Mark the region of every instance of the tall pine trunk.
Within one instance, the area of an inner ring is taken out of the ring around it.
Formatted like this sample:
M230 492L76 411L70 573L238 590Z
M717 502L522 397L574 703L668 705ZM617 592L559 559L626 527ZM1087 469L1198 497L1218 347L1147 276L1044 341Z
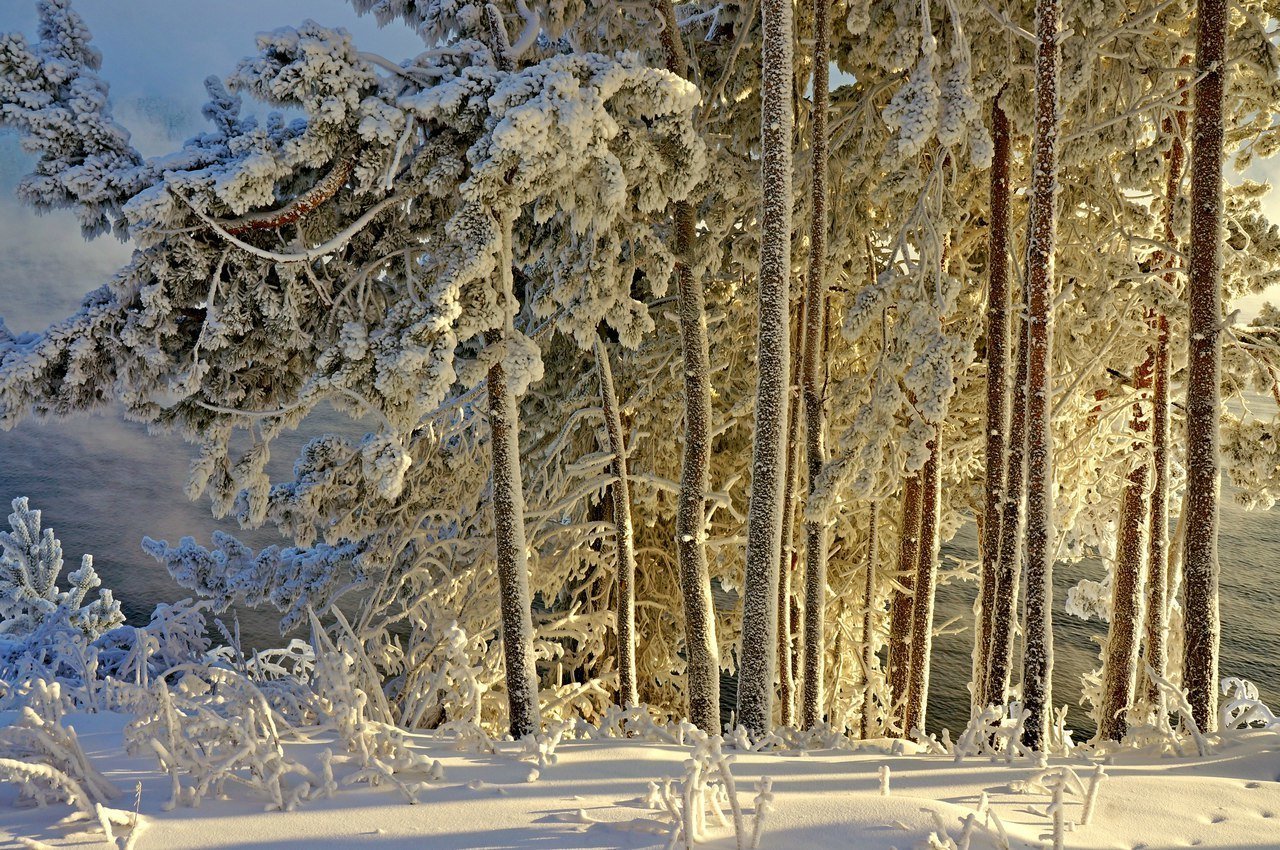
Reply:
M1023 533L1025 527L1024 502L1026 486L1027 363L1028 325L1023 321L1015 356L1016 368L1013 389L1016 393L1010 420L1009 444L1001 509L1001 533L995 579L996 589L992 619L991 645L987 665L985 704L1003 706L1007 702L1013 663L1013 652L1022 564Z
M1131 429L1134 435L1132 450L1139 455L1139 461L1126 477L1120 511L1117 550L1113 573L1111 614L1104 654L1102 699L1098 730L1099 738L1120 741L1127 731L1127 714L1133 704L1137 668L1145 560L1145 537L1149 524L1147 493L1149 469L1146 454L1147 433L1150 427L1142 396L1150 387L1155 355L1154 349L1149 349L1148 359L1139 368L1135 381L1139 395L1133 406Z
M758 373L752 469L743 596L742 635L739 663L738 722L754 735L764 735L772 721L773 680L776 657L776 571L780 562L785 466L785 437L789 383L789 291L792 191L791 160L793 120L792 0L763 0L762 5L762 69L761 110L762 233L759 280ZM814 50L825 55L825 46L819 43ZM819 111L815 95L815 115Z
M1009 245L1010 160L1010 131L1008 119L1000 105L998 94L992 101L992 138L994 149L990 177L990 226L988 246L988 291L986 347L986 398L985 471L978 630L976 636L973 705L975 711L982 709L986 700L997 584L997 568L1001 539L1001 513L1010 411L1010 392L1008 372L1010 340Z
M809 259L803 315L805 324L802 381L805 422L805 442L809 500L806 505L805 536L805 605L803 647L803 698L800 726L809 728L821 722L824 693L826 563L828 546L826 525L823 518L811 515L809 509L825 459L825 422L822 371L826 330L825 265L827 214L827 113L829 98L828 55L830 3L826 0L814 0L815 24L812 90L813 104L811 131L812 184Z
M906 710L904 714L904 731L909 736L914 729L924 730L928 698L937 572L938 526L940 503L939 467L940 463L940 426L933 425L933 438L929 442L929 457L923 470L920 530L912 612L909 672L909 681Z
M610 452L613 456L611 494L616 556L615 577L615 616L617 639L618 703L622 708L639 704L635 658L635 596L634 585L636 568L626 445L608 350L603 339L597 339L595 344L601 387L602 406Z
M863 701L860 723L860 737L865 740L872 735L871 715L874 704L873 697L873 672L876 661L874 642L875 582L878 559L879 528L878 530L879 508L878 502L872 501L869 505L868 532L868 546L863 601L862 636L862 664L864 680Z
M720 732L720 667L708 563L705 548L706 505L710 474L710 433L711 405L709 351L703 282L693 273L692 256L696 235L696 211L689 201L676 202L673 212L679 321L684 372L685 402L685 440L676 520L677 550L685 623L685 648L690 721L707 733ZM681 37L671 0L653 0L654 7L664 22L661 37L668 70L686 78L690 77L688 56Z
M917 555L920 545L920 528L923 499L922 473L917 473L906 480L903 486L897 573L897 582L901 587L895 587L891 600L889 643L889 675L891 711L895 718L901 719L905 713L910 671L911 643L915 580L915 575L918 568Z
M1185 632L1183 679L1196 723L1207 732L1216 726L1218 655L1220 631L1218 588L1219 569L1217 547L1220 479L1218 422L1220 403L1221 350L1220 346L1222 262L1220 240L1222 209L1223 116L1228 0L1198 0L1196 42L1196 72L1191 160L1191 229L1188 298L1190 308L1187 392L1187 518L1183 557Z
M1027 362L1027 492L1026 637L1023 670L1023 703L1029 713L1025 734L1026 745L1037 750L1045 745L1052 708L1051 683L1053 660L1052 612L1053 543L1052 370L1052 317L1056 222L1059 50L1060 0L1036 0L1035 124L1027 270L1028 335Z
M800 459L799 426L799 366L802 343L796 343L803 325L797 321L792 336L792 369L786 442L786 477L784 491L784 516L778 578L777 620L778 636L778 670L780 701L780 721L783 726L794 725L796 716L796 684L793 635L791 576L797 557L795 534L795 517L798 499L797 486Z
M1170 410L1169 386L1170 376L1169 323L1164 313L1155 317L1155 357L1153 365L1152 478L1147 587L1145 666L1161 677L1166 676L1168 618L1169 538L1168 534ZM1171 147L1168 153L1164 205L1164 239L1169 249L1161 252L1160 261L1166 268L1164 282L1171 290L1176 282L1176 245L1175 213L1185 155L1182 139L1186 129L1186 111L1177 111L1174 118L1166 118L1162 125L1166 135L1171 139ZM1146 676L1146 696L1149 703L1159 707L1162 692L1152 677ZM1189 88L1185 88L1179 106L1187 106Z
M514 739L541 732L539 693L534 653L522 479L519 450L519 403L509 384L501 357L487 371L487 388L492 459L492 480L496 567L499 580L500 629L503 648L509 713L509 732ZM512 214L503 214L501 238L500 287L507 316L505 329L485 332L486 345L498 346L512 329L511 324L516 312L512 255ZM486 14L495 55L503 71L515 70L509 42L500 17L490 6Z

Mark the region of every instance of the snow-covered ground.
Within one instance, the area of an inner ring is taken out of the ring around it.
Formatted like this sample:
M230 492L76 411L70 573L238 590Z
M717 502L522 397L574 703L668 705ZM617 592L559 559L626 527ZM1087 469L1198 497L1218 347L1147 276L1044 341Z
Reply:
M690 748L641 740L605 739L560 742L553 762L539 768L521 758L524 747L501 743L495 753L461 752L454 743L418 736L415 746L444 767L442 778L425 780L414 806L386 787L358 786L300 804L294 811L270 811L229 785L229 797L165 811L171 783L152 757L128 756L122 744L123 714L67 715L94 765L122 791L114 807L132 812L140 782L138 850L386 848L640 848L669 846L673 819L647 803L654 780L683 777ZM908 751L895 755L884 741L869 743L857 751L824 750L790 754L739 752L732 767L749 834L759 778L771 776L774 801L764 821L763 848L965 848L964 821L974 814L968 848L1003 847L995 817L1004 826L1010 848L1052 846L1051 797L1043 791L1017 792L1016 785L1044 773L1034 761L994 762L989 757L965 759ZM1280 731L1232 732L1207 758L1121 753L1107 759L1092 820L1065 832L1068 848L1280 848ZM70 808L16 809L16 786L0 784L0 847L110 847L100 831L86 832L86 823L58 825ZM319 770L320 753L334 745L331 737L317 734L311 742L287 744L289 754ZM1050 768L1069 766L1088 788L1098 761L1082 757L1049 760ZM736 847L734 832L709 818L708 847ZM1083 800L1068 794L1064 820L1069 824L1082 820ZM888 767L889 794L881 793L881 768ZM13 713L4 713L0 725L13 722ZM346 767L334 766L339 782Z

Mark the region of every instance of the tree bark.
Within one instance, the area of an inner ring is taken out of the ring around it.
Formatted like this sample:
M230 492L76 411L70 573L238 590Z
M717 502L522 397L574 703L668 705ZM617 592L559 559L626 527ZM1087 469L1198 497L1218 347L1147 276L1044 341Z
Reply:
M1001 534L995 580L997 589L992 618L992 639L987 668L985 704L1003 706L1007 703L1013 660L1014 639L1017 623L1016 609L1021 577L1026 479L1027 339L1028 324L1023 321L1014 359L1017 365L1012 389L1016 392L1010 421L1009 446L1001 511Z
M793 115L792 10L791 0L763 0L761 117L762 231L759 281L758 372L751 489L748 516L738 697L738 722L754 735L764 735L772 723L773 682L776 657L776 571L780 564L790 359L789 299L792 188L791 163ZM815 68L818 55L826 56L822 37L815 47ZM826 3L819 2L819 18L825 18ZM815 92L815 115L822 93Z
M635 658L635 601L634 584L636 567L631 509L627 454L620 413L608 350L603 339L597 339L595 345L600 378L602 406L610 452L613 456L611 468L614 479L611 485L616 557L615 580L615 615L617 639L618 703L622 708L639 704Z
M1145 664L1158 676L1165 677L1167 664L1169 536L1168 524L1170 463L1169 458L1170 425L1169 392L1170 372L1169 327L1167 316L1160 314L1155 317L1155 357L1153 367L1152 475L1147 594ZM1171 290L1176 282L1176 248L1178 241L1175 226L1175 214L1185 156L1182 139L1186 129L1186 111L1180 110L1171 118L1165 118L1162 127L1172 143L1168 154L1164 206L1164 237L1170 252L1161 252L1160 261L1166 268L1164 282ZM1150 676L1145 676L1147 701L1158 709L1161 705L1162 692ZM1184 107L1188 104L1189 88L1185 88L1179 105Z
M924 730L927 709L937 573L938 525L940 502L939 466L940 462L940 427L934 424L932 438L929 442L929 456L923 471L921 520L912 612L909 677L906 711L904 715L904 731L909 736L914 729Z
M1053 661L1052 611L1053 541L1053 470L1051 421L1053 385L1052 362L1052 311L1056 232L1057 144L1059 125L1058 98L1060 0L1036 0L1035 122L1027 276L1028 295L1027 494L1026 637L1023 670L1023 703L1029 714L1025 730L1026 746L1038 750L1045 746L1052 707L1051 685Z
M875 579L878 562L878 527L879 509L878 502L872 501L869 505L868 534L868 546L864 590L862 632L862 663L864 679L863 703L860 721L860 737L865 740L872 736L871 713L874 705L872 672L876 662L874 646Z
M1220 476L1218 417L1220 407L1221 349L1220 345L1222 261L1221 257L1223 116L1228 5L1226 0L1199 0L1197 5L1196 70L1191 161L1191 232L1188 295L1190 309L1187 393L1187 519L1183 558L1185 629L1183 680L1195 721L1204 732L1216 727L1218 659L1220 628L1218 589L1219 569L1217 548Z
M499 358L488 370L487 383L492 459L493 504L496 562L500 591L500 618L506 677L511 737L517 739L541 732L539 693L534 654L523 494L518 440L519 428L518 398L511 392L503 362ZM504 296L510 304L515 299L511 260L511 219L508 214L503 221L503 258L499 266ZM501 344L505 332L494 330L486 333L486 342L491 345ZM508 309L508 324L515 311Z
M788 411L787 445L782 542L779 565L777 614L778 628L778 672L780 696L780 724L787 727L795 723L796 691L795 660L794 656L791 575L797 556L795 536L795 515L798 501L797 486L800 459L799 424L799 356L802 348L801 344L793 344L791 384ZM793 343L800 334L802 323L798 321L793 331Z
M809 501L811 505L825 458L825 404L821 366L826 328L825 267L827 217L827 115L829 99L829 0L814 0L815 23L812 92L811 160L812 164L810 251L804 306L803 398L805 421L805 441ZM801 726L809 729L822 720L824 696L825 624L825 604L828 540L825 520L805 514L805 608L803 650L803 695Z
M905 712L909 680L915 577L918 566L917 555L920 545L920 527L923 499L922 474L918 473L907 479L903 487L897 580L903 589L895 588L891 601L889 647L889 675L891 710L893 717L902 718Z
M1135 380L1139 394L1133 405L1131 428L1134 435L1132 449L1141 459L1127 477L1122 496L1116 559L1114 567L1111 617L1104 654L1102 702L1098 728L1098 738L1120 741L1126 732L1128 711L1133 705L1138 656L1138 638L1141 615L1145 553L1145 533L1149 524L1147 496L1148 462L1146 456L1146 435L1150 427L1141 396L1150 388L1155 352L1150 348L1148 358L1139 369Z
M985 707L997 583L997 569L1001 540L1001 514L1010 412L1010 391L1008 373L1010 340L1009 245L1010 159L1010 133L1008 119L1000 105L999 94L992 100L992 137L994 149L990 178L990 226L988 248L988 290L986 356L987 365L986 396L985 474L979 615L973 697L975 713Z
M690 201L675 202L673 212L679 316L685 387L685 440L676 521L677 549L685 622L685 647L690 721L704 731L713 734L720 733L720 664L708 565L705 549L706 504L710 473L710 422L711 418L709 351L703 282L693 274L691 258L696 237L696 212ZM689 65L671 0L653 0L653 5L665 24L661 36L668 70L689 79Z

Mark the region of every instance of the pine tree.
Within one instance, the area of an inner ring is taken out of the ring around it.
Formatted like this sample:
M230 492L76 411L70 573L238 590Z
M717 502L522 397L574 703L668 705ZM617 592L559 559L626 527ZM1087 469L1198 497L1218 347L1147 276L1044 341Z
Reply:
M1153 406L1151 448L1152 481L1148 557L1144 665L1160 677L1166 677L1169 588L1169 552L1170 404L1169 391L1171 364L1169 319L1164 312L1157 312L1154 318ZM1167 248L1158 255L1159 265L1167 268L1162 277L1165 286L1172 289L1176 281L1176 210L1185 158L1183 142L1187 124L1185 111L1190 91L1189 86L1180 81L1183 91L1179 104L1182 108L1162 122L1162 128L1171 141L1166 158L1166 174L1162 213L1163 235ZM1153 677L1145 676L1148 703L1159 705L1163 694Z
M627 707L639 704L635 658L635 578L636 566L626 443L609 354L605 341L602 337L596 344L596 357L600 380L601 398L609 449L612 456L612 478L610 499L614 529L616 565L615 574L615 626L617 637L618 705Z
M993 157L990 172L990 215L987 257L987 284L985 459L984 497L982 518L980 591L973 701L975 710L980 711L987 697L993 625L997 592L997 567L1002 537L1001 527L1006 455L1008 448L1010 408L1009 366L1010 312L1009 275L1010 135L1008 117L1000 106L998 94L991 102Z
M828 65L830 4L824 0L814 0L814 51L812 80L811 161L811 211L809 255L803 311L804 323L802 369L802 386L805 426L805 451L809 491L805 522L805 575L803 649L803 695L800 724L805 729L819 724L823 716L828 535L825 517L816 516L810 506L825 460L825 424L822 372L826 329L826 289L824 280L827 245L827 116L829 97Z
M1220 482L1219 433L1221 346L1223 163L1224 133L1223 108L1227 71L1226 38L1229 5L1223 0L1197 0L1194 105L1191 154L1191 210L1188 299L1190 309L1186 413L1187 442L1186 527L1183 555L1185 630L1183 680L1194 718L1201 729L1208 732L1216 726L1218 647L1220 636L1217 537Z
M917 559L913 595L909 670L906 709L904 713L904 732L910 735L916 730L924 731L928 699L937 575L938 531L940 504L940 470L941 460L940 429L934 425L934 435L929 444L929 457L922 472L921 499L920 541L916 554Z
M876 591L876 581L879 558L879 503L873 500L869 505L867 549L862 607L863 613L861 634L862 646L861 664L864 676L864 683L859 730L861 738L865 740L872 737L873 727L874 693L872 672L876 669L875 637Z
M899 556L890 613L889 660L888 669L891 705L894 716L901 718L906 709L911 667L911 653L914 594L918 561L918 553L922 546L920 527L924 499L922 474L916 474L907 479L902 487L902 507L899 531ZM911 731L904 727L903 732Z
M1036 0L1035 125L1027 261L1027 377L1026 642L1023 671L1023 703L1029 713L1025 736L1026 744L1034 750L1044 746L1052 707L1051 686L1053 655L1052 614L1054 540L1053 533L1053 448L1051 426L1053 401L1052 356L1053 288L1057 217L1057 148L1059 128L1058 92L1060 3L1056 0Z
M792 0L762 0L761 166L763 198L759 288L758 373L743 601L742 636L739 664L738 721L753 734L764 735L772 721L773 676L776 659L777 577L781 548L790 357L789 298L792 188L791 159L793 122ZM825 26L815 47L815 67L826 66ZM826 20L826 2L818 1L818 18ZM820 106L826 100L815 91L815 120Z
M684 612L690 721L709 734L720 731L720 665L706 549L706 509L710 469L711 386L704 286L693 266L696 234L696 210L689 200L679 200L673 206L674 247L680 332L684 370L685 414L684 450L677 511L677 548ZM661 39L668 71L689 78L690 65L671 0L651 0L662 23Z
M1142 620L1143 583L1146 563L1146 536L1150 522L1147 495L1149 472L1146 442L1151 423L1147 416L1144 395L1151 389L1155 350L1150 348L1147 360L1137 370L1135 385L1138 395L1135 399L1130 423L1136 460L1125 479L1118 522L1118 538L1112 582L1111 618L1104 653L1102 703L1100 707L1098 737L1120 741L1127 731L1128 712L1133 706L1138 659L1139 627Z
M1013 662L1014 639L1018 615L1017 608L1022 570L1025 521L1024 511L1026 487L1027 372L1028 324L1025 320L1021 322L1018 344L1014 356L1016 367L1013 385L1014 397L1010 423L1008 452L1001 510L1001 536L995 580L997 589L992 616L992 639L988 662L985 705L1004 706L1007 701Z

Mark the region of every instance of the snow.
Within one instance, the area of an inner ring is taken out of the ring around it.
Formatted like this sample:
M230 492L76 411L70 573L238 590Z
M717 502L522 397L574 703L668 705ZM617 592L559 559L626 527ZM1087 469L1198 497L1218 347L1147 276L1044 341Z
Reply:
M168 777L156 769L154 758L129 756L122 746L122 714L68 714L92 763L123 793L112 805L130 813L140 783L138 850L217 850L221 848L347 848L373 844L387 850L429 847L440 850L482 847L665 848L673 826L661 811L646 806L650 782L681 775L690 749L675 744L619 739L561 742L534 782L520 744L497 744L495 754L460 753L455 744L426 736L410 736L418 753L442 766L442 779L428 779L415 807L385 789L356 787L284 812L263 812L261 804L232 791L228 799L206 799L199 808L162 809L169 796ZM1069 767L1087 788L1096 763L1081 758L1049 760L1046 775L1034 760L995 764L983 757L960 762L948 755L890 754L891 741L870 741L854 752L829 750L772 754L738 752L731 767L749 832L759 777L771 777L774 799L763 825L762 847L880 850L924 846L939 822L957 842L964 818L977 813L971 848L1000 847L982 810L985 803L1007 831L1012 848L1037 847L1050 838L1049 793L1015 793L1011 783L1051 784L1061 767ZM1280 733L1252 730L1233 734L1210 758L1165 758L1122 752L1108 759L1091 823L1069 829L1065 842L1074 850L1145 847L1264 848L1280 843ZM0 842L30 839L52 847L103 847L103 838L56 825L68 807L55 805L41 809L0 808ZM286 744L287 755L320 770L320 754L335 743L321 733L305 743ZM709 847L735 847L730 831L709 820ZM1064 815L1067 824L1080 821L1084 800L1067 794ZM0 805L13 802L14 787L0 786ZM890 777L888 795L880 793L883 775ZM12 723L14 712L5 712L0 722ZM345 769L334 760L335 776Z

